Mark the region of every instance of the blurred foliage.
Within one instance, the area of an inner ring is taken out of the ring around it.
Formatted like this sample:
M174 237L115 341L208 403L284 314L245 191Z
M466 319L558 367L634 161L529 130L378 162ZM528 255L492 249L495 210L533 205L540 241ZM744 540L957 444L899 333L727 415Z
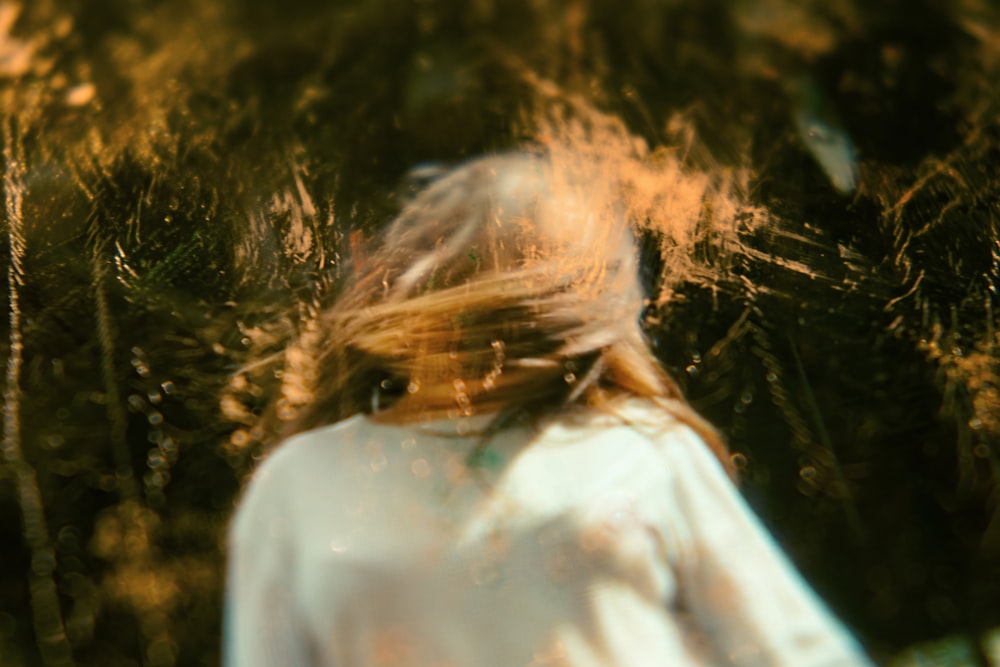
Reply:
M893 664L974 664L985 659L987 629L1000 623L1000 515L995 481L1000 477L1000 368L995 308L1000 287L1000 101L1000 16L995 5L979 0L901 2L754 0L398 1L36 0L0 3L0 109L3 117L6 295L3 465L0 474L0 665L215 665L219 658L224 532L241 480L253 466L256 416L269 395L236 371L277 344L262 325L281 315L305 316L320 292L338 281L359 241L375 234L398 206L403 174L416 164L453 160L546 138L535 119L552 107L600 109L652 147L678 151L690 170L741 175L742 216L765 210L768 224L749 225L726 249L707 241L698 251L706 273L680 283L649 315L649 337L699 408L728 435L750 499L810 580L881 661L913 644L952 634L951 648L912 649ZM649 237L643 255L655 268L659 245Z

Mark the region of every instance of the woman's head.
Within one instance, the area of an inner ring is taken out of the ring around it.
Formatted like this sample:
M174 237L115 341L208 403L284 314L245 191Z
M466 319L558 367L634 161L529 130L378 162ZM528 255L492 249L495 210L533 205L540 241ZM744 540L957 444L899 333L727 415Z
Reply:
M285 415L296 432L364 411L377 413L377 418L401 422L516 410L534 413L619 392L656 399L680 398L676 388L659 367L645 343L639 322L643 305L634 238L618 198L615 180L587 163L559 163L545 153L517 153L476 160L447 173L409 202L333 304L316 318L298 345L288 351L293 373L286 373Z

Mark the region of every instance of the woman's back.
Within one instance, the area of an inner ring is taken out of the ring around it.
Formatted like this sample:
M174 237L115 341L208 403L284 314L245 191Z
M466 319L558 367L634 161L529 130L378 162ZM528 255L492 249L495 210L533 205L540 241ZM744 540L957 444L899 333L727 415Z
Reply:
M292 438L264 464L252 483L233 526L228 651L230 665L431 666L534 665L866 665L860 652L801 582L736 494L720 465L696 434L646 402L632 401L612 413L572 410L538 425L512 426L487 437L471 432L488 418L403 425L382 424L361 416Z

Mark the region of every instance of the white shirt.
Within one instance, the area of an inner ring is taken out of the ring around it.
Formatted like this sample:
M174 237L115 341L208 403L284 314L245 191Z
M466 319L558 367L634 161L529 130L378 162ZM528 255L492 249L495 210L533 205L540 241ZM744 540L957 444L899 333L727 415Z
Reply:
M225 652L227 667L612 667L678 667L719 665L813 667L870 665L861 650L798 576L728 480L719 463L690 429L635 403L624 416L660 427L632 425L606 415L560 417L537 429L518 427L496 433L477 457L470 457L482 437L456 434L454 421L398 426L375 423L363 415L289 439L261 465L243 498L231 530Z

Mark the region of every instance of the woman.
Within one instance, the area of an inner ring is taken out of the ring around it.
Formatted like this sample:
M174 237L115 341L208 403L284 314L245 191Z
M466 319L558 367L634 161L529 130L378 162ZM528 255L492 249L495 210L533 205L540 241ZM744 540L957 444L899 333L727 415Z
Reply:
M522 153L477 160L440 178L408 205L332 307L320 314L286 355L284 395L276 411L291 436L259 468L232 524L225 652L228 666L508 666L867 665L863 653L798 577L731 485L724 448L715 432L694 413L655 361L638 324L643 306L634 242L612 179L587 163L554 164L551 154Z

